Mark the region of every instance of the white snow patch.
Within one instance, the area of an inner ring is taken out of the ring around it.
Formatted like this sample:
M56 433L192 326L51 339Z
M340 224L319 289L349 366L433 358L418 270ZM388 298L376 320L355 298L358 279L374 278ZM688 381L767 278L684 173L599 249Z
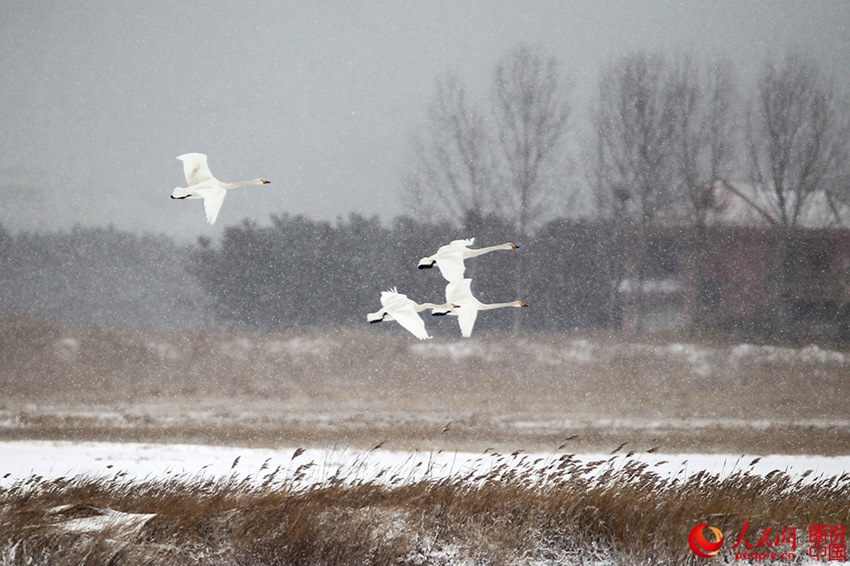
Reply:
M62 360L68 362L74 361L77 357L80 345L78 340L75 338L68 337L55 341L54 348L57 356Z
M453 361L457 361L470 358L476 358L487 359L488 357L483 349L477 341L458 341L457 342L441 343L433 342L414 344L409 347L409 351L414 354L427 358L434 358L449 359Z
M843 365L850 363L850 354L836 351L825 350L815 345L810 345L803 348L793 348L787 347L754 345L745 343L734 346L729 349L728 360L734 367L743 362L756 363L787 363L791 362L816 363L831 363Z
M333 345L333 341L327 338L321 337L303 337L299 336L286 340L269 340L264 343L263 348L266 353L274 355L285 354L293 356L303 355L314 356L325 356L330 353Z
M160 360L177 360L181 358L181 355L179 351L173 344L167 343L154 342L150 341L146 345L147 350L155 355Z
M37 441L0 441L0 452L5 456L0 468L0 486L8 486L39 476L42 481L81 476L92 478L119 478L123 481L174 480L194 481L230 477L246 478L260 485L274 472L273 481L303 487L325 482L334 477L347 481L377 481L389 484L439 479L470 474L485 474L504 463L507 469L530 466L542 469L562 457L562 453L534 453L510 455L492 453L482 454L463 452L403 452L383 450L360 451L348 449L257 449L193 445L171 445L128 443L84 443ZM797 478L812 480L841 475L850 469L850 456L694 454L676 454L640 453L633 456L592 453L574 455L575 461L585 464L602 460L617 469L632 460L644 463L654 472L664 477L686 477L702 471L724 477L736 471L766 474L778 470Z
M691 344L674 343L666 347L667 352L681 358L684 358L696 374L702 377L707 377L711 375L713 371L713 365L710 358L712 353L710 350Z
M588 363L593 362L596 356L594 344L591 341L584 339L570 341L570 348L561 351L560 353L561 357L573 362L581 362Z
M684 290L684 284L678 279L673 278L651 279L640 281L626 278L621 281L618 287L618 292L623 293L635 293L639 289L645 294L671 294L680 292Z
M219 346L224 354L232 358L242 360L248 359L253 348L253 343L247 338L234 338L234 339L222 342Z
M85 516L56 521L55 526L63 531L81 533L101 532L108 529L114 533L119 530L122 535L133 534L143 527L151 519L157 514L148 514L126 513L107 508L90 508L85 510ZM50 510L50 515L59 516L73 507L66 504Z

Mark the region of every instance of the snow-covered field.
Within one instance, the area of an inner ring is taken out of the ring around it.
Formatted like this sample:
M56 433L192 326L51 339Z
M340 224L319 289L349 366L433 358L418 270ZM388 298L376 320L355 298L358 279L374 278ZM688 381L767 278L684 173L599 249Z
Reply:
M273 487L280 484L287 491L324 485L355 484L370 481L391 486L452 479L461 482L480 477L491 483L495 477L506 477L513 471L540 470L539 480L544 481L569 452L562 451L546 453L516 451L512 453L446 451L394 451L377 447L370 450L347 448L255 448L182 444L49 441L0 441L0 489L17 486L32 490L58 479L104 480L102 485L128 485L138 482L185 482L188 488L210 480L232 485ZM642 470L663 480L677 480L683 486L687 480L704 481L697 474L724 479L737 474L768 476L778 470L800 489L807 484L822 484L829 478L846 477L850 466L850 456L786 455L768 455L632 452L622 447L611 452L575 453L570 461L587 476L596 476L610 470L625 478L638 462ZM89 506L83 516L70 515L67 520L54 519L54 527L69 533L95 534L109 531L113 537L132 537L157 514L128 512ZM584 559L566 553L561 557L569 564L588 563L610 566L623 564L610 550L592 549ZM820 562L805 555L806 543L802 542L795 560L765 561L771 564L816 564ZM50 517L79 512L75 506L63 505L50 510ZM430 558L441 556L445 549L438 549ZM736 556L728 547L724 554L729 558ZM550 560L540 560L540 564L557 563ZM849 564L832 560L830 564Z
M511 454L455 452L407 452L378 449L368 451L347 449L309 449L291 448L265 449L177 444L31 441L0 442L0 486L7 486L36 476L45 481L62 477L118 478L136 481L184 478L188 481L235 476L240 479L248 478L259 483L269 474L277 470L277 481L291 481L297 470L301 486L320 483L335 475L350 481L399 479L406 482L488 472L500 464L544 467L563 453L515 453ZM806 481L841 475L850 470L850 456L775 455L759 456L723 454L685 454L629 453L624 450L613 455L598 453L576 454L576 460L586 463L604 461L617 468L630 459L647 464L649 469L663 477L686 477L702 471L723 477L740 470L764 475L776 470Z
M299 535L286 530L294 517L322 535L297 539L316 555L346 551L356 564L393 541L395 557L417 558L409 563L459 564L461 556L514 556L518 563L566 563L631 564L631 557L663 556L667 565L695 559L685 545L694 523L709 518L735 541L743 519L802 529L813 523L844 525L847 506L845 487L850 478L849 353L812 346L784 348L727 342L671 343L655 338L642 341L606 336L528 335L421 344L393 334L348 330L324 335L221 335L210 333L173 337L168 348L152 348L156 340L99 334L46 346L39 356L31 357L28 344L9 358L0 408L0 489L21 514L8 552L64 552L69 546L55 538L56 529L90 536L106 523L127 525L127 531L99 533L137 559L167 549L169 559L197 562L193 549L211 556L246 556L280 544L260 542L252 528L263 526L269 541ZM39 515L44 538L26 549L14 541L32 540L29 516ZM347 533L363 531L365 519L376 544L365 549ZM197 496L211 493L218 507L211 513ZM257 503L268 504L278 520L267 523ZM524 509L521 529L510 509ZM805 552L792 563L808 564Z
M850 400L850 353L811 345L794 348L705 340L698 343L669 342L657 337L555 334L494 335L466 341L433 340L422 344L402 334L348 328L301 334L251 334L203 332L169 336L91 332L46 333L41 353L33 355L31 341L7 354L0 411L0 440L120 441L255 447L298 446L326 448L339 445L365 450L377 444L399 452L444 450L479 453L487 449L549 453L569 437L577 437L566 449L582 453L607 453L623 442L640 453L653 448L665 453L850 455L850 422L846 409Z

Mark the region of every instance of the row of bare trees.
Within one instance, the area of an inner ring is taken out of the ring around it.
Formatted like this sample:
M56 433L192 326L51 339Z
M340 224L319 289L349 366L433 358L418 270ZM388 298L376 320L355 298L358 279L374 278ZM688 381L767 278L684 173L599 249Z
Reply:
M429 123L413 137L413 166L404 181L412 210L424 211L430 220L448 220L465 229L474 230L482 217L495 213L511 222L521 235L527 233L553 206L562 191L562 184L568 173L565 145L572 109L569 99L569 84L561 77L555 57L544 57L523 43L497 65L493 77L490 109L472 100L460 78L452 74L437 80L435 98L429 108Z
M729 63L699 64L689 57L669 58L658 54L634 53L611 63L600 75L598 93L590 109L591 137L578 139L570 86L555 58L521 43L502 58L495 68L489 94L477 101L456 74L438 79L428 121L413 135L413 162L404 180L410 208L432 220L448 220L471 235L484 215L497 214L513 224L519 234L526 235L550 218L575 216L576 204L585 199L592 216L605 220L626 261L611 263L613 281L629 281L637 292L630 295L639 303L647 272L649 236L660 226L689 226L689 245L698 270L703 267L713 184L730 177L757 189L784 242L790 240L801 226L804 210L813 205L821 207L825 225L837 221L839 203L850 203L850 107L845 94L817 63L792 54L764 64L749 88L741 88ZM787 280L780 274L778 296L787 297ZM789 263L788 252L781 263Z
M643 294L651 259L648 249L653 231L666 224L683 222L692 225L690 248L694 250L696 266L704 265L706 226L712 193L698 188L710 187L716 180L731 175L735 166L734 87L731 69L727 65L717 64L701 70L689 58L671 64L659 55L636 55L624 59L608 68L600 80L598 106L592 116L596 138L587 160L590 165L589 179L597 210L604 217L612 219L613 237L619 249L630 251L630 261L614 265L620 269L611 276L618 282L628 281L628 298L639 322L642 318ZM695 319L701 318L698 307Z
M571 83L562 73L556 59L521 43L496 64L489 93L476 101L456 73L438 79L427 122L412 135L412 163L403 180L411 210L464 227L477 215L498 214L525 233L552 216L569 216L569 206L581 197L578 187L589 186L597 213L609 217L623 216L632 223L691 220L704 223L708 203L699 188L723 178L734 177L757 185L774 198L770 199L778 222L796 227L808 198L822 190L831 198L849 201L850 112L847 96L817 63L792 54L765 64L746 93L737 84L733 67L722 61L701 65L688 57L671 59L658 54L637 53L613 62L601 73L597 97L589 112L592 128L591 139L577 139Z

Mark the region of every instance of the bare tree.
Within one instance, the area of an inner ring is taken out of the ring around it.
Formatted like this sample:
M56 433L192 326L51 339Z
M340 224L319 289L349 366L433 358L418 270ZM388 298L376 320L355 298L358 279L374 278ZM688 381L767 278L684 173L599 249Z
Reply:
M433 211L432 220L448 216L453 222L466 227L471 216L499 212L500 201L494 193L497 189L492 147L493 136L484 115L468 97L466 89L455 74L449 74L436 81L436 95L429 108L429 126L413 136L412 143L415 167L405 180L409 195L413 198L417 209Z
M612 237L621 259L612 276L623 290L637 316L636 324L641 325L644 284L648 274L647 254L650 232L664 220L682 214L674 192L676 172L674 150L676 99L671 94L670 70L664 60L658 55L638 54L626 57L608 68L600 80L598 105L592 117L596 136L594 163L591 175L591 182L602 216L610 219L613 232Z
M676 196L683 201L692 223L704 227L710 207L710 187L717 181L730 175L734 166L735 148L735 110L734 106L735 88L731 67L728 63L716 63L704 69L697 68L689 58L683 58L677 65L672 79L670 94L673 98L674 120L673 166L676 177Z
M545 57L522 43L505 55L494 70L491 107L472 101L458 78L452 74L437 81L435 97L429 108L428 121L412 140L414 166L404 180L411 207L431 210L441 218L448 218L459 225L472 229L476 220L490 214L497 214L511 221L521 234L527 234L534 223L545 221L552 208L552 196L563 182L561 174L566 157L562 145L567 130L570 111L567 88L560 77L556 59Z
M830 80L825 79L816 63L790 55L781 63L767 63L758 82L754 99L748 117L750 158L755 179L760 189L769 194L773 215L782 226L791 229L799 227L805 218L804 214L813 196L819 193L825 194L830 198L840 197L847 189L850 170L850 121L846 110ZM824 223L829 221L835 210L825 209Z
M554 57L545 57L525 44L520 44L503 58L495 70L493 88L494 111L499 145L503 159L501 165L506 201L513 201L516 214L514 221L520 234L527 234L533 220L547 216L546 210L552 208L552 196L556 191L554 184L563 183L563 179L547 177L553 170L557 170L556 163L567 159L562 147L571 111L567 96L569 89L561 80L557 62Z
M688 302L691 309L691 325L696 328L701 326L707 301L716 293L706 266L708 241L707 219L713 203L713 190L717 181L730 175L734 166L736 139L734 127L735 108L733 104L735 89L731 66L727 63L716 63L702 69L695 66L689 57L678 61L670 88L670 94L673 98L674 124L672 155L675 179L675 197L682 203L689 232L685 242L688 249L687 260L692 262L691 268L696 285L689 286Z
M780 63L771 62L766 64L759 79L748 117L748 143L752 169L757 187L767 195L771 213L781 230L779 241L779 275L776 279L778 299L775 321L775 329L779 338L787 338L790 327L790 303L794 300L790 287L795 257L795 244L799 229L812 221L812 213L821 213L824 225L838 220L833 202L846 193L850 174L850 119L831 81L825 78L816 63L790 54ZM811 210L819 194L823 198L820 212Z
M599 106L594 116L594 124L597 135L596 194L602 208L636 227L650 226L662 217L674 215L680 211L674 206L673 176L674 172L672 154L674 133L675 99L669 95L670 73L664 60L657 55L637 54L626 58L608 68L600 82Z

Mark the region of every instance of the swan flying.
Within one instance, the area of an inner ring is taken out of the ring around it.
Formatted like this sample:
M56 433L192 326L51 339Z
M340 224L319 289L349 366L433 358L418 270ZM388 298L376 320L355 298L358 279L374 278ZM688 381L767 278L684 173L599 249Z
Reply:
M233 183L224 183L215 178L211 173L207 163L207 155L200 153L187 153L177 157L183 164L184 173L188 187L176 187L171 194L171 199L203 199L206 218L210 224L214 224L222 205L227 190L244 186L270 184L268 180L261 178Z
M446 287L446 298L453 308L449 314L457 316L462 337L470 337L479 311L510 307L527 307L527 304L519 300L510 302L485 304L480 301L471 294L471 278L466 278L460 281L450 282Z
M463 281L465 269L464 260L499 250L507 250L520 248L516 244L508 242L503 244L476 249L468 248L474 243L474 238L454 240L449 244L440 247L434 255L422 258L418 264L418 269L427 269L437 265L445 279L450 282Z
M440 305L432 303L419 304L409 298L405 295L397 292L396 288L381 293L382 308L376 312L367 314L367 319L371 324L386 321L396 321L404 328L421 340L431 338L426 331L424 322L418 313L427 309L431 309L433 315L446 315L452 310L453 306L449 304Z

